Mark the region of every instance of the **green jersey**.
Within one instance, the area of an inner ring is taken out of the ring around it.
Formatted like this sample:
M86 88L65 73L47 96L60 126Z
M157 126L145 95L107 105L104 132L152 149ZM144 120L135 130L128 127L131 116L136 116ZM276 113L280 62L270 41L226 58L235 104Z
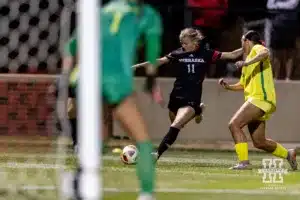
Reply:
M135 3L129 3L125 0L114 0L103 7L100 13L101 17L101 27L102 45L101 43L103 55L107 49L107 45L111 45L106 42L108 37L123 37L118 39L123 41L127 47L125 52L130 59L136 52L137 43L143 34L144 35L146 44L146 59L152 63L154 63L159 56L161 51L160 42L162 33L161 18L159 14L150 6L145 4L140 7ZM68 42L65 49L66 53L75 56L77 52L77 39L75 34Z
M162 31L160 15L150 6L144 4L141 6L135 3L130 3L125 0L116 0L109 3L103 7L100 13L101 35L99 46L101 49L102 77L103 95L106 101L111 104L115 104L121 102L126 97L132 93L133 89L133 73L131 67L135 58L138 42L143 34L146 42L146 57L149 62L155 63L160 54L161 46L161 42L160 42ZM77 53L77 40L76 35L71 38L66 46L66 52L70 55L75 56ZM75 76L71 76L72 80L69 81L73 84L77 82L77 75ZM81 66L85 68L90 66Z

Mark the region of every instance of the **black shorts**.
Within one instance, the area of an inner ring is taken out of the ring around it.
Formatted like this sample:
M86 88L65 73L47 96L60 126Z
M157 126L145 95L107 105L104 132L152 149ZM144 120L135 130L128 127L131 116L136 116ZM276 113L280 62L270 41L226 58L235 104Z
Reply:
M202 109L200 107L201 99L191 98L187 96L183 95L172 95L171 93L169 102L168 107L168 109L175 114L177 113L178 109L183 107L188 106L192 107L195 111L196 116L197 115L199 115L202 113Z
M69 84L68 89L68 97L71 98L76 98L76 88L75 87L71 87ZM55 93L56 99L58 97L59 87L59 82L58 84L59 79L55 84L56 85L56 89Z

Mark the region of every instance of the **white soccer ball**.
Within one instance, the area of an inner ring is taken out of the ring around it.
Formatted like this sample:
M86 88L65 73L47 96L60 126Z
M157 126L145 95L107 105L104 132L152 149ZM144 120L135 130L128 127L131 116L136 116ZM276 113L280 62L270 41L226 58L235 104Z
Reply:
M131 145L127 145L129 146L125 146L121 154L121 161L125 164L136 164L138 156L139 153L137 148L135 147L137 146Z

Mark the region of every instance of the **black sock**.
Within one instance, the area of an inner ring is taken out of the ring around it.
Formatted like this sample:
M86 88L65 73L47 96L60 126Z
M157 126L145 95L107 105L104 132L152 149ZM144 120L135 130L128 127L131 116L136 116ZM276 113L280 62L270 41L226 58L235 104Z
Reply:
M73 119L69 119L71 127L71 133L73 144L74 147L77 143L77 119L75 118Z
M165 137L163 139L158 148L158 157L159 157L174 143L177 138L178 134L180 130L180 129L174 127L170 127L169 131Z

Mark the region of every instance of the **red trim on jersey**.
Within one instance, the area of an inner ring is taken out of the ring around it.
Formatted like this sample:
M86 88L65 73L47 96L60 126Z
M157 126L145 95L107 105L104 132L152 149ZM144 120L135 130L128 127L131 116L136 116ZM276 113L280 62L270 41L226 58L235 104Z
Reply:
M212 62L213 62L217 61L220 57L221 56L221 52L217 51L214 51L213 54L212 58Z

